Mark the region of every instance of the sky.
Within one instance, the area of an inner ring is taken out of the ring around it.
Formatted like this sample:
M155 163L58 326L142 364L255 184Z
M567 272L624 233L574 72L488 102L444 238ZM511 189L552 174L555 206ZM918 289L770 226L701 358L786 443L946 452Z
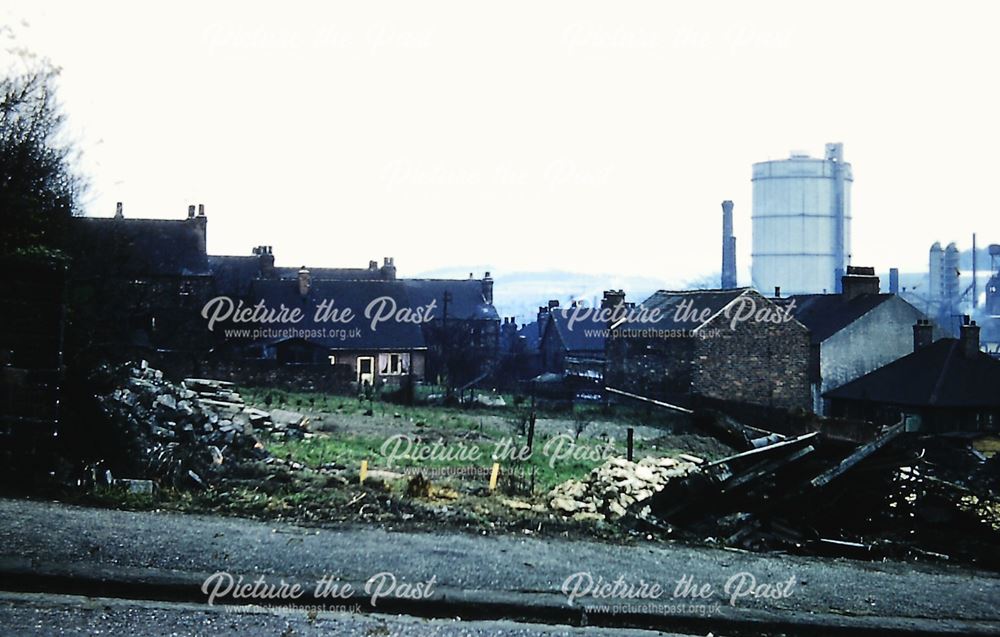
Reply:
M825 142L842 142L853 169L853 264L923 271L931 242L1000 242L995 178L1000 173L996 28L1000 5L990 2L505 2L69 2L2 0L0 18L9 27L2 56L19 45L60 66L60 97L91 184L86 213L107 217L122 200L126 216L182 218L189 203L206 205L210 253L247 255L255 244L272 244L279 265L357 266L392 255L402 277L451 268L504 272L557 270L678 280L719 270L722 199L734 200L742 285L749 283L751 164L802 150L821 157Z

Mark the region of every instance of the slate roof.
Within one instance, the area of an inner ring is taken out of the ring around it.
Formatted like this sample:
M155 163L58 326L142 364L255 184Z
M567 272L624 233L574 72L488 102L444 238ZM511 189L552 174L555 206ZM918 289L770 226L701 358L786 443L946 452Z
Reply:
M379 268L337 268L307 267L313 280L386 280ZM280 266L274 268L277 278L292 280L297 280L300 267L288 267Z
M517 331L517 336L524 339L525 346L528 350L537 352L539 348L541 337L540 339L538 320L520 325Z
M463 320L499 320L499 315L493 305L487 303L483 294L483 282L477 279L401 279L397 281L403 285L410 300L417 306L425 306L433 300L436 301L433 318L438 319L442 318L444 312L443 301L445 292L451 293L451 299L448 304L448 317Z
M206 276L210 274L208 260L204 247L204 217L184 220L74 217L72 223L74 242L74 273L78 276L123 276L146 277L169 276Z
M810 330L811 343L816 344L821 343L891 298L893 294L862 294L846 302L841 294L810 294L806 295L797 295L771 300L780 305L786 305L794 300L793 316Z
M645 327L663 330L694 330L708 321L695 320L703 314L710 319L730 303L747 292L749 288L720 290L658 291L641 303L641 307L647 310L659 309L661 313L658 320L649 322L632 322L623 324L637 329ZM688 302L687 308L691 309L687 312L679 309L683 302Z
M333 330L360 328L360 336L342 339L335 335L304 338L308 342L336 350L365 350L394 351L426 348L422 330L419 323L391 321L380 323L372 330L370 319L364 318L365 311L369 304L381 297L390 297L398 309L414 307L402 283L389 281L313 281L308 295L304 299L299 293L297 281L257 280L252 284L248 299L251 305L263 299L268 309L278 309L282 305L288 308L301 308L304 315L303 321L290 326L302 331L326 329L328 334ZM334 308L351 308L354 316L350 322L315 321L316 308L323 300L332 299ZM263 327L285 327L280 324L272 324ZM289 338L277 338L270 342L280 342Z
M598 353L603 357L605 348L605 331L608 327L608 323L594 319L593 312L585 316L581 313L574 321L573 308L554 308L549 315L549 322L546 329L555 329L567 352L577 352ZM572 328L569 326L572 320Z
M864 376L824 394L825 398L863 401L902 406L925 407L1000 407L1000 361L980 351L971 357L965 357L959 339L945 338L884 366Z
M217 256L209 255L208 260L210 269L215 281L215 289L218 294L234 297L244 296L250 289L253 282L258 276L260 272L260 257L255 255L251 256Z

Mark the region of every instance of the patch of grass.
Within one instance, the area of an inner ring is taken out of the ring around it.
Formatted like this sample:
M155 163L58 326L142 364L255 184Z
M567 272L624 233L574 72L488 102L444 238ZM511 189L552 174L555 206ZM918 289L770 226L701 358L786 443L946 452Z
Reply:
M359 468L362 460L369 460L369 470L380 469L396 471L407 468L426 468L430 470L476 467L486 472L492 467L495 453L503 452L497 441L450 441L435 447L435 440L407 448L406 443L400 441L397 454L409 452L408 456L395 459L390 467L388 456L382 453L382 448L388 438L373 436L339 436L317 435L308 439L294 440L270 440L264 444L274 456L293 460L313 469L328 463L336 463L351 468ZM542 493L569 479L582 479L593 469L622 450L617 448L610 455L602 444L579 441L569 454L564 447L561 454L551 447L546 455L545 440L538 440L530 460L520 462L509 454L498 459L502 471L516 472L526 481L534 468L536 492ZM652 450L642 455L665 455L672 450ZM522 440L515 440L514 444L525 444Z

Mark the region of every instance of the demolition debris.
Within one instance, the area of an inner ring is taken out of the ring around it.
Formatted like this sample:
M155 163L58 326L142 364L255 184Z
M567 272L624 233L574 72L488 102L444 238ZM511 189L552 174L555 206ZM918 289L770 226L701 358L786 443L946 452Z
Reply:
M665 457L661 458L645 458L637 463L621 458L613 458L596 468L583 480L569 480L555 487L549 494L549 506L560 513L573 515L577 520L616 520L625 515L627 509L636 503L646 501L672 480L684 477L697 467L697 463L686 460ZM701 460L688 455L691 460Z
M137 366L127 366L118 372L123 378L116 389L97 399L101 409L128 449L125 455L130 466L124 469L131 478L141 478L176 487L204 487L220 478L241 461L266 459L268 454L255 434L265 432L278 436L301 437L305 431L306 422L300 415L297 419L289 412L276 419L270 413L246 406L232 382L190 378L178 385L165 380L162 371L151 368L144 361ZM132 479L118 482L133 492L144 492L149 488ZM107 471L102 477L108 482L114 481Z

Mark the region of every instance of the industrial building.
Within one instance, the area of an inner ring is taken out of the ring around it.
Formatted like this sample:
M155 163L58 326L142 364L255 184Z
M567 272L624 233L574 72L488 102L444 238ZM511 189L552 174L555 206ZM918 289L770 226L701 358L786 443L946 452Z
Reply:
M734 205L731 200L726 200L722 202L723 218L723 245L721 279L721 289L732 289L737 287L736 248L736 238L733 233L733 209Z
M939 242L935 242L929 250L928 314L933 317L938 323L950 331L953 319L959 318L959 306L962 301L960 289L960 254L955 242L950 243L943 250Z
M832 293L839 290L840 280L850 263L851 185L853 180L851 165L843 160L843 144L828 143L822 160L794 151L788 159L754 163L752 177L753 190L752 211L752 286L766 295L778 288L787 294Z
M991 260L991 275L986 287L986 312L991 317L1000 318L1000 244L991 244L989 247L989 253Z

